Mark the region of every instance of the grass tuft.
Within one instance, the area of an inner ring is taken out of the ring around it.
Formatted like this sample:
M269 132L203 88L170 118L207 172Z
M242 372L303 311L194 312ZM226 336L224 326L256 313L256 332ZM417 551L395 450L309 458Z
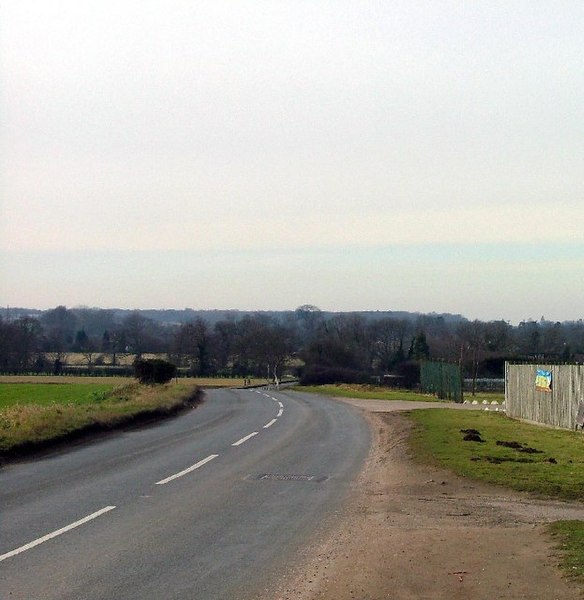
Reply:
M579 582L584 584L584 521L559 521L549 524L548 529L555 541L561 557L561 568L568 577L573 578Z

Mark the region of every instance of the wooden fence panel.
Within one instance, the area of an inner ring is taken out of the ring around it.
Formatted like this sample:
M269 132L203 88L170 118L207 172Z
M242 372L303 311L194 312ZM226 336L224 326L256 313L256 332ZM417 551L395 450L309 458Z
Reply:
M506 408L507 415L515 418L565 429L575 429L579 403L584 401L584 365L517 365L507 364L505 384ZM551 373L551 382L550 391L543 391L535 386L538 368Z

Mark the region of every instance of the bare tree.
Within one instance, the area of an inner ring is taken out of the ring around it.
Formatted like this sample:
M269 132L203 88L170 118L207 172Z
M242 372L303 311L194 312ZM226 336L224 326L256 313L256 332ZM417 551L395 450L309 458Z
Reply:
M476 381L478 377L479 365L486 347L485 329L485 323L475 320L472 322L467 322L460 324L457 331L460 341L460 349L461 347L460 362L462 368L468 362L470 356L470 371L472 379L472 395L476 395Z
M135 355L136 360L141 357L145 350L146 329L148 320L137 311L134 311L125 318L122 323L122 328L127 346L126 348L122 349Z
M188 366L191 373L195 375L204 376L209 374L211 357L211 337L206 322L198 317L195 321L181 325L175 334L171 355L176 359L179 364Z

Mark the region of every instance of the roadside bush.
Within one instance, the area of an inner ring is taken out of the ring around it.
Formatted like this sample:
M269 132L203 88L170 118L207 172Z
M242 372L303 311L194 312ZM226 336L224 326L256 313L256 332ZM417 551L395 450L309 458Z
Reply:
M304 367L300 380L300 385L319 385L339 383L365 383L369 382L369 377L367 373L352 369L339 367L330 367L318 365Z
M406 361L396 365L394 370L396 375L402 377L402 385L407 389L414 389L420 385L420 363L416 361Z
M143 384L161 384L166 383L172 379L176 373L176 365L162 359L139 359L134 362L134 376Z

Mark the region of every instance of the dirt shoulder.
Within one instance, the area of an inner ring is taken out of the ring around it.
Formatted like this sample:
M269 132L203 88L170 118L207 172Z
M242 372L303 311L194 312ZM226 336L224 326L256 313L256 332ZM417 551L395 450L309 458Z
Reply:
M561 519L584 519L584 504L547 501L458 477L446 471L413 463L408 456L406 442L411 423L398 412L368 412L364 413L371 424L375 439L368 461L354 489L340 525L307 553L305 564L290 573L271 597L280 600L301 600L462 599L491 600L495 598L545 600L582 598L579 588L560 574L553 545L545 530L545 522ZM385 403L386 410L403 408Z

